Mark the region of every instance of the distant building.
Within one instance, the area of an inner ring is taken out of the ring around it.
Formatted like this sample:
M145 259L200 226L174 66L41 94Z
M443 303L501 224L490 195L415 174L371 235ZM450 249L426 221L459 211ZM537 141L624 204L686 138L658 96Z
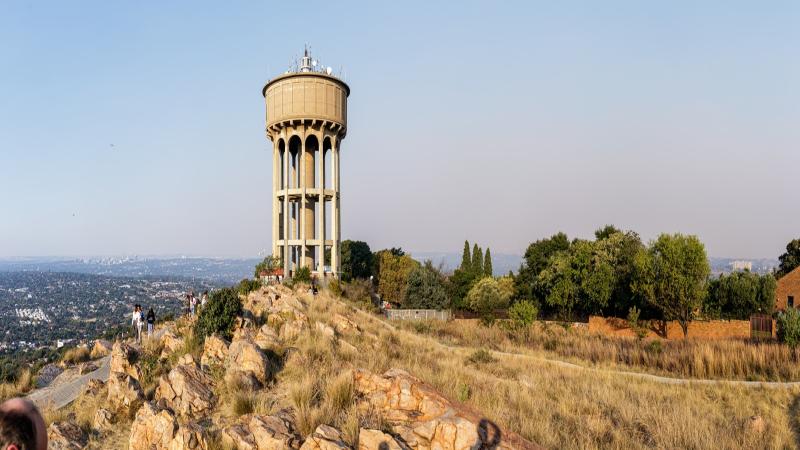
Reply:
M788 308L795 308L800 307L800 277L800 267L798 267L793 270L779 279L777 282L776 295L776 309L781 310L785 310Z
M742 271L746 270L748 271L752 271L752 263L753 262L749 261L738 260L731 263L733 272L734 271Z

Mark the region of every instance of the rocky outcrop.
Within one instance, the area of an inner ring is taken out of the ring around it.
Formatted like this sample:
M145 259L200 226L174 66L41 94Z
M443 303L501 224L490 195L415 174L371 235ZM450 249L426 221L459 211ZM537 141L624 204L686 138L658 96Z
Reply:
M205 429L196 423L190 423L180 426L168 448L170 450L207 450L209 446L206 434Z
M305 441L299 450L332 450L349 449L349 447L343 440L340 432L334 428L327 425L319 425L316 429Z
M106 383L101 380L95 379L90 379L84 387L82 393L82 395L89 397L94 397L100 394L105 387Z
M252 434L259 450L267 450L296 449L300 447L301 438L294 432L292 422L284 415L274 415L268 416L254 415L249 422L249 430Z
M100 430L107 429L111 427L113 423L113 413L107 409L103 408L98 408L95 412L92 424L94 429Z
M315 322L315 329L319 332L325 337L333 340L335 336L335 332L334 328L322 322Z
M140 369L133 363L137 357L137 353L135 349L129 345L118 341L114 343L111 353L110 370L112 372L116 372L125 373L138 380L140 379Z
M280 327L279 335L281 340L286 341L291 341L301 334L304 330L308 328L308 320L306 315L295 310L292 320L285 320Z
M162 346L162 351L159 358L167 358L173 353L181 349L184 345L184 341L173 333L171 330L165 330L160 339L160 343Z
M236 423L222 430L222 439L225 444L238 450L259 450L254 437L246 423Z
M135 419L131 427L131 431L129 439L129 450L167 450L172 442L178 430L178 425L175 416L167 410L159 410L154 404L147 402L137 411Z
M264 324L258 331L254 339L255 344L264 350L275 350L281 346L280 337L273 327L268 324Z
M226 379L231 380L235 379L250 378L264 386L269 380L273 372L270 361L260 348L250 341L244 340L237 340L230 345L226 362Z
M229 344L228 342L216 335L213 335L205 338L204 349L201 359L201 367L210 367L214 365L220 365L224 363L227 357Z
M216 397L213 391L213 381L210 376L199 369L191 359L172 369L167 375L163 375L160 379L155 394L155 399L164 401L166 405L178 414L185 417L197 417L207 414L215 405Z
M97 359L109 355L111 352L113 347L111 342L103 339L99 339L95 341L89 356L93 359Z
M341 334L356 333L356 334L360 333L360 329L358 325L353 321L347 317L341 314L335 313L331 318L334 325L336 331Z
M114 409L118 411L129 411L138 407L144 399L144 395L141 387L138 381L126 373L118 372L111 372L106 385L108 389L107 398L109 405Z
M74 422L69 420L61 422L54 422L49 426L47 431L49 444L47 449L54 450L78 450L84 448L87 444L88 438L84 431Z
M65 371L62 368L55 364L50 363L42 367L37 375L36 380L36 388L42 388L48 386L57 377Z
M358 450L374 450L378 449L385 450L403 450L407 449L392 436L379 430L361 428L359 432L359 437Z
M98 369L98 366L93 362L89 361L89 362L80 363L77 367L77 371L79 375L82 375L87 374L93 372Z
M362 401L360 408L376 408L392 426L395 433L401 437L403 442L413 449L427 449L456 450L479 448L509 449L514 448L533 448L534 446L516 435L505 436L501 441L501 432L497 426L469 410L455 406L429 386L402 370L392 369L381 375L372 374L364 369L355 370L354 378L356 391Z

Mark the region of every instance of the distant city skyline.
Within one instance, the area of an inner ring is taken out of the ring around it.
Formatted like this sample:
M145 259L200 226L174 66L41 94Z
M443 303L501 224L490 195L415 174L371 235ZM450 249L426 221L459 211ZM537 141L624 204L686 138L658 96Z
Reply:
M263 83L283 72L305 44L351 86L348 135L342 146L342 239L366 240L372 248L401 247L413 253L459 253L465 238L497 254L521 255L529 243L563 230L571 238L591 238L594 230L608 223L638 232L646 242L662 232L699 235L709 256L742 259L777 258L791 239L799 237L800 97L800 4L789 2L762 4L720 2L651 4L625 1L606 3L464 2L459 8L424 2L396 4L310 2L302 18L262 4L240 5L194 2L115 4L97 1L74 4L55 2L0 4L0 98L0 257L119 255L251 257L271 247L271 145L264 135Z

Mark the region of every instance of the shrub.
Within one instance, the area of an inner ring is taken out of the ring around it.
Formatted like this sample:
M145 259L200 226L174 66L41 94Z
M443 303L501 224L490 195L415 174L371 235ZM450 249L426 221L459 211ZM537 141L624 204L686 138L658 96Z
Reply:
M194 328L194 336L202 340L207 336L216 333L230 340L232 331L237 316L241 314L242 308L242 303L234 288L224 288L212 292L206 307L201 310Z
M247 296L251 292L257 290L262 286L262 282L259 280L243 279L238 285L237 290L240 295Z
M800 343L800 311L794 308L790 308L782 314L780 314L777 320L777 327L776 334L778 339L794 350Z
M332 295L336 296L334 297L339 297L343 295L342 287L339 281L334 279L335 280L331 280L328 284L328 289Z
M497 361L490 352L484 349L480 349L472 353L466 360L467 363L476 364L474 365L482 364L486 364L493 363Z
M508 315L515 327L526 328L530 326L538 316L538 309L535 304L527 300L522 300L517 302L509 308Z
M640 319L640 310L636 306L632 306L628 312L627 321L629 326L633 331L638 339L641 340L647 335L647 331L646 327L642 326Z
M90 358L90 352L87 348L83 347L77 347L67 350L64 354L62 360L65 364L70 365L76 364L82 362L88 361Z
M311 283L311 270L307 265L298 269L293 276L293 281L296 282Z

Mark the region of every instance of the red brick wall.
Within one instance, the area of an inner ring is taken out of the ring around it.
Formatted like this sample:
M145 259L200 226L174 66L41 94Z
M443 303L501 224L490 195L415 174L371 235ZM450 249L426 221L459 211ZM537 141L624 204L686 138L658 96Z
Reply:
M694 321L689 324L688 338L704 339L750 338L750 322L745 320L715 320L713 321ZM626 320L618 318L606 318L592 315L589 319L588 331L609 335L634 337L635 333L630 329ZM651 327L648 331L647 337L665 337L669 339L683 339L683 331L677 321L667 322L665 329L661 327L665 324L660 321L650 321ZM773 331L776 328L773 322Z
M800 267L798 267L777 281L776 296L776 309L781 310L785 310L787 307L788 296L794 296L794 307L796 308L800 307Z

